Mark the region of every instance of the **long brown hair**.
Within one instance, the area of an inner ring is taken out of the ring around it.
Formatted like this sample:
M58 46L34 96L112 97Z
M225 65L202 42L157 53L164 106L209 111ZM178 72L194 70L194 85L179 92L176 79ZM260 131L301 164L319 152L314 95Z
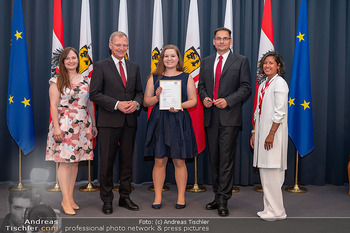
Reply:
M70 51L72 51L77 55L78 61L78 65L76 69L77 73L79 73L79 57L78 52L75 48L71 47L66 47L62 52L60 56L59 63L59 73L57 79L57 87L60 93L63 94L64 94L63 90L66 88L70 88L71 87L68 72L64 64L64 61L67 57Z
M179 50L177 46L170 44L165 46L160 54L156 70L150 74L148 78L150 78L151 75L157 75L158 77L157 83L164 75L164 73L166 68L164 64L164 55L166 50L171 49L175 50L179 60L177 66L176 65L176 70L182 72L184 71L183 64L183 59Z

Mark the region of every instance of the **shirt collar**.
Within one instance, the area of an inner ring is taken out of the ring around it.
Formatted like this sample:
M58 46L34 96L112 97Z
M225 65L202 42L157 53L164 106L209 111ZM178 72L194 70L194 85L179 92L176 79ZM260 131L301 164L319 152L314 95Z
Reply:
M225 54L221 55L223 57L223 61L227 61L226 60L230 52L230 50L228 50ZM220 55L217 53L216 52L216 56L215 60L218 60Z
M123 56L122 60L117 60L119 59L115 58L111 53L111 56L115 64L118 65L119 63L119 61L122 61L122 65L125 66L126 64L125 63L125 59Z

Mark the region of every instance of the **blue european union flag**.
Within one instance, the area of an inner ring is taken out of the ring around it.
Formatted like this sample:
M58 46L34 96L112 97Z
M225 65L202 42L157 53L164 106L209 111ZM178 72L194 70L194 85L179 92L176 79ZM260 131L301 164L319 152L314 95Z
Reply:
M289 134L295 145L299 153L302 157L310 153L314 148L313 122L312 115L311 85L310 80L309 44L307 9L306 0L302 0L300 8L298 26L295 47L293 64L289 96L289 111L288 115L289 127Z
M27 154L35 148L35 136L32 103L30 81L29 73L27 49L24 22L23 17L22 4L22 0L15 0L14 5L11 35L11 48L9 74L7 105L7 123L10 133L22 151Z

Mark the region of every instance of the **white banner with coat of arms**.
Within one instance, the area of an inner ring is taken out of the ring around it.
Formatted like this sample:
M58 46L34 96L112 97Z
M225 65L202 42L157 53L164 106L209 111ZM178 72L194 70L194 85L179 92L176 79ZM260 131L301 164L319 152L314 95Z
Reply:
M200 57L200 40L198 8L197 0L191 0L190 3L188 22L185 47L184 60L184 71L192 76L196 86L197 91L198 93L198 86L200 66L201 62ZM188 109L192 119L192 123L194 131L196 137L198 152L199 154L204 150L205 146L205 139L203 110L203 106L201 102L197 92L197 106L192 108Z
M89 0L82 0L81 15L80 34L79 55L79 73L85 76L91 77L93 66L92 42L91 35L90 14Z

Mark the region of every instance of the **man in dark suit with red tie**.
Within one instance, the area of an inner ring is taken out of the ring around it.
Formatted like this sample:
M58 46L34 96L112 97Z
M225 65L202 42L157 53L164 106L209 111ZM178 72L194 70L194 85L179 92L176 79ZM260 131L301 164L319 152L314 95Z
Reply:
M198 89L200 98L204 106L204 124L206 131L210 156L210 160L212 184L215 195L215 199L206 205L206 209L210 210L217 209L219 216L228 216L229 212L227 206L227 202L232 195L234 161L238 134L241 128L242 122L242 101L250 95L251 90L249 64L248 59L242 55L235 54L230 51L230 45L232 44L231 31L226 28L217 28L214 33L213 43L217 51L215 55L209 56L202 60L199 78L199 84Z
M125 59L128 47L128 39L125 33L119 31L112 33L109 39L109 46L111 53L110 57L94 64L90 87L90 98L98 107L98 116L97 125L99 133L100 165L100 196L104 204L102 210L104 214L109 214L113 213L113 168L117 150L119 150L119 171L120 185L119 192L120 196L119 201L119 205L130 210L139 210L139 207L130 199L133 155L137 123L137 116L141 105L143 101L143 91L140 76L139 66L134 62Z

